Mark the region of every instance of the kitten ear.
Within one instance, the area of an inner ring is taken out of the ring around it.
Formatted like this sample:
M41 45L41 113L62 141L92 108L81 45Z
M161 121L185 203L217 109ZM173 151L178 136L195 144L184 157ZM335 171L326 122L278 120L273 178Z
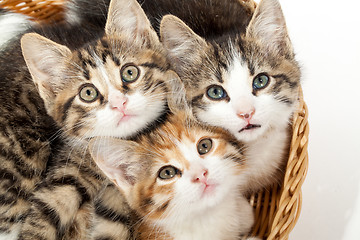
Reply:
M56 43L46 38L34 33L27 33L21 39L21 43L22 53L30 73L34 82L38 89L40 96L44 99L47 109L51 108L51 104L55 97L57 89L61 84L59 80L62 74L63 67L66 60L71 57L72 53L67 47Z
M262 0L257 7L249 24L246 31L246 36L260 41L262 45L264 45L266 50L271 51L279 52L282 54L293 54L292 46L288 34L285 19L281 9L280 3L276 0Z
M201 61L201 56L200 51L201 51L208 46L205 40L199 36L182 21L178 18L172 15L167 15L163 17L160 26L160 33L161 39L165 48L167 49L169 58L174 64L178 71L186 70L186 66L192 65L193 62Z
M185 87L183 83L175 72L170 70L167 74L167 78L170 86L170 89L168 95L168 105L171 112L175 113L179 111L185 110L186 112L191 113L190 107L187 103L186 98L186 94Z
M155 43L159 43L159 39L155 31L151 26L150 22L143 10L139 4L136 0L112 0L110 3L107 21L105 27L105 31L107 35L116 35L120 36L122 35L129 36L129 40L133 41L135 40L143 42L146 41L155 41Z
M146 170L146 166L145 162L140 160L136 150L139 146L138 143L129 140L125 140L113 138L103 138L99 139L93 138L89 143L89 148L91 156L98 166L111 181L112 181L126 194L130 192L133 186L139 178L141 173L142 173Z

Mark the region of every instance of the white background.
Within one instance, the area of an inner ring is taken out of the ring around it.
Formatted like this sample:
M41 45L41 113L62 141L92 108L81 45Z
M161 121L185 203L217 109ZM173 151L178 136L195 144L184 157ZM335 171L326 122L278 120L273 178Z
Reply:
M303 187L303 207L300 218L290 236L290 240L360 240L360 2L353 0L344 1L326 0L280 0L292 41L299 60L303 68L303 89L306 102L309 108L310 137L309 148L309 171Z

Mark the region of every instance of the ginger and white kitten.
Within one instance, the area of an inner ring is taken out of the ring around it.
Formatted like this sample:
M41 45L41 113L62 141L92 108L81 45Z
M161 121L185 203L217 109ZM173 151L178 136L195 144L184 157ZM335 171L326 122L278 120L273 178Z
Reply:
M124 195L129 205L138 214L138 220L134 223L133 239L182 240L221 240L225 239L232 240L239 239L240 235L248 234L254 222L253 210L246 198L242 194L242 186L247 168L247 161L243 154L243 145L235 140L228 132L216 127L206 127L191 119L186 111L177 111L161 126L148 134L142 135L133 141L109 138L100 141L96 138L90 141L90 153L99 167L117 186Z
M211 40L207 41L196 34L179 19L169 14L163 18L160 29L162 42L167 49L169 58L184 84L187 92L187 99L192 105L194 113L198 120L211 125L225 128L231 132L238 140L246 142L248 149L246 153L250 170L246 173L249 179L248 188L253 191L270 184L279 179L282 175L280 171L285 161L288 150L291 118L298 101L298 90L300 83L300 72L287 31L285 20L279 2L275 0L262 0L257 7L246 30L234 28L234 32L215 37Z

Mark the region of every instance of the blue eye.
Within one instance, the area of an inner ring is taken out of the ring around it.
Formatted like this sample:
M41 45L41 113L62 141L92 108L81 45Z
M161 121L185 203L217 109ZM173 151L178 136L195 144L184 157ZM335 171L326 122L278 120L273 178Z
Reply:
M266 74L262 73L263 74L259 74L254 78L253 83L253 88L256 89L261 89L265 88L268 84L270 79L269 78Z
M211 99L215 100L219 100L223 99L227 97L227 95L225 91L222 87L217 85L212 85L214 86L210 86L207 91L207 96Z

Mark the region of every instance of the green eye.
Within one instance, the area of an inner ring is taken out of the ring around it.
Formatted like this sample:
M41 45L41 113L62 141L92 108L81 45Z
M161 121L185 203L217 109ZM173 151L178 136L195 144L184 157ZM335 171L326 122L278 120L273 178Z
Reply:
M260 74L256 76L253 81L253 88L256 89L262 89L266 87L268 85L269 81L269 77L265 74Z
M98 91L94 86L90 84L87 84L82 86L79 92L79 95L80 99L84 101L89 103L95 101L98 97Z
M135 65L129 64L122 67L121 72L121 77L124 82L128 83L133 82L137 80L139 76L139 72L140 72L138 68Z
M170 179L176 176L176 175L179 171L178 169L172 166L166 166L162 168L159 171L158 177L161 179Z
M214 86L210 86L207 91L207 96L211 99L215 100L219 100L224 99L227 95L225 91L222 87L217 85L212 85Z
M200 141L199 142L197 146L198 153L201 155L203 155L207 153L211 150L212 146L212 140L210 139L203 139Z

